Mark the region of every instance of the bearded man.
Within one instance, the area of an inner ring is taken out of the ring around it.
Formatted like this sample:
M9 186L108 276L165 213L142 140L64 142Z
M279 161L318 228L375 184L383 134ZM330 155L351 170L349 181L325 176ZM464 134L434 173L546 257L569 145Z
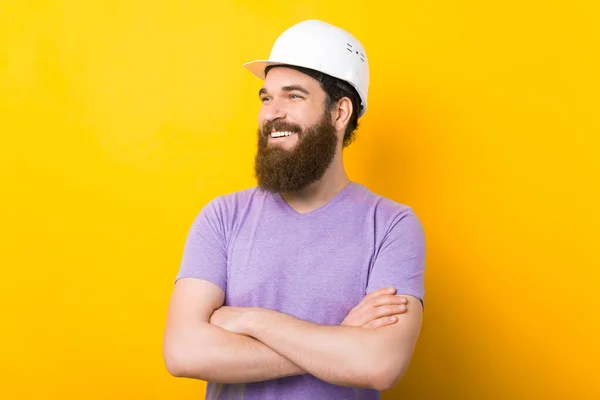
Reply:
M163 347L166 366L171 375L208 381L206 399L379 399L381 391L394 387L409 366L421 328L424 292L425 248L423 227L411 208L374 193L365 186L349 179L344 168L343 151L353 140L360 118L366 113L369 78L368 60L362 45L351 33L323 21L307 20L290 27L277 38L268 60L254 61L243 65L264 82L258 93L261 103L255 163L257 186L214 198L199 212L189 231L170 303Z

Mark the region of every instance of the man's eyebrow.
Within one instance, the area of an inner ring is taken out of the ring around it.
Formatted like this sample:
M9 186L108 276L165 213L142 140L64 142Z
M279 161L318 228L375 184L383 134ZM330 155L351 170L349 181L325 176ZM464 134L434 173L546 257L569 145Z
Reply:
M284 91L289 92L294 91L298 91L308 95L310 94L308 90L303 87L299 85L292 85L288 86L285 86L281 89Z
M303 87L299 85L289 85L281 88L282 91L287 92L298 91L305 94L306 95L310 95L309 91ZM263 88L260 89L258 93L259 97L264 94L268 93L267 89L263 87Z

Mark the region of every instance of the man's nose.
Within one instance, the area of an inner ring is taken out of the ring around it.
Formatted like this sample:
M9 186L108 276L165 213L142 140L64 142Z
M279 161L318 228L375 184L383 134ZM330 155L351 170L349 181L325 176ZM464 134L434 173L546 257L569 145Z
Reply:
M264 114L265 120L271 122L277 119L286 119L286 113L285 108L280 105L275 99L270 104L266 106L265 112Z

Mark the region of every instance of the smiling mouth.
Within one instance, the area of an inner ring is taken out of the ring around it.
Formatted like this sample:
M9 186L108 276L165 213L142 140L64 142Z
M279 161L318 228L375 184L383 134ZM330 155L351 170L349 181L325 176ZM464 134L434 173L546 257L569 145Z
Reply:
M270 132L272 133L268 136L271 138L278 138L291 136L296 134L295 132L285 131L281 131L277 132Z

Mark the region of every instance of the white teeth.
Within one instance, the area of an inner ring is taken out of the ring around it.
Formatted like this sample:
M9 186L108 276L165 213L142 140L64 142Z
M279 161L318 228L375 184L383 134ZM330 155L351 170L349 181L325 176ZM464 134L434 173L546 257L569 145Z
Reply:
M287 136L290 136L294 134L295 133L287 131L284 131L280 132L273 132L271 133L271 137L275 138Z

